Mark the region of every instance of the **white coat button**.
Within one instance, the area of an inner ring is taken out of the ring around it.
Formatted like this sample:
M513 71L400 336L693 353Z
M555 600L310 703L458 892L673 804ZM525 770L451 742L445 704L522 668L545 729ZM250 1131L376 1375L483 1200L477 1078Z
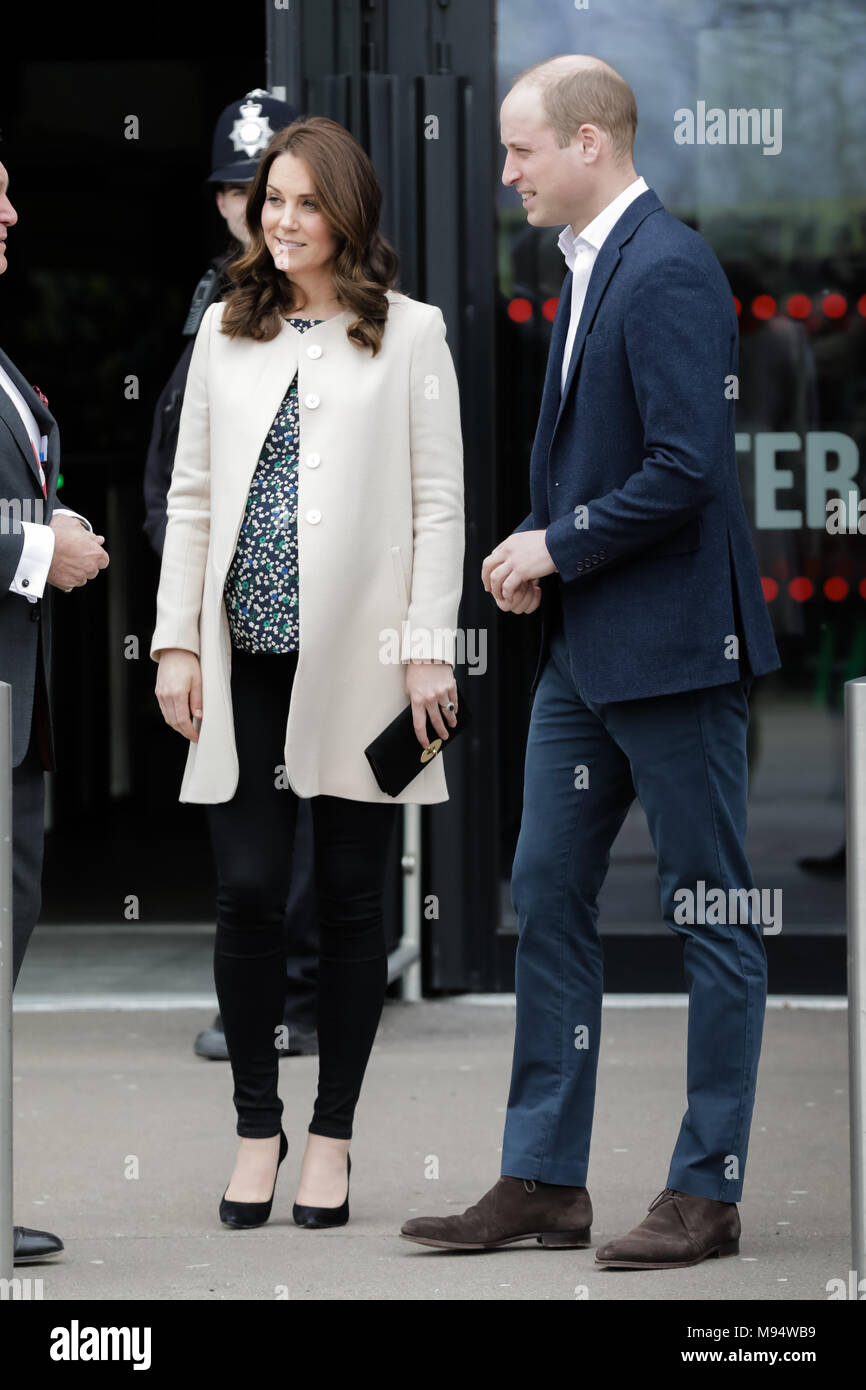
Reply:
M321 461L319 453L311 453L307 455L306 460L307 466L314 468L318 467Z
M317 509L310 509L306 515L306 519L312 524L318 524L321 519L321 512Z
M307 347L307 355L311 358L318 359L322 354L322 347L316 343Z
M308 408L313 409L317 408L320 403L320 397L314 393L308 393L304 399L305 404Z

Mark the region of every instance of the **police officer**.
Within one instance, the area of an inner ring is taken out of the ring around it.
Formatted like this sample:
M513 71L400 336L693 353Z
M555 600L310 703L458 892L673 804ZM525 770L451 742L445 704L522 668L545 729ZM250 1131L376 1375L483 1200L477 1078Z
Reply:
M226 267L250 243L245 217L247 195L261 155L275 132L295 121L298 112L258 87L224 109L215 127L212 152L212 171L206 183L216 185L216 205L227 225L229 240L224 252L213 259L196 287L182 331L186 342L180 357L157 402L144 473L145 532L156 554L162 555L166 526L166 499L172 473L185 385L196 334L207 307L222 298L230 284ZM318 938L314 896L312 819L308 801L299 801L292 886L286 909L286 925L290 951L287 956L287 988L284 1022L289 1032L285 1055L316 1054L316 990L318 955ZM219 1014L211 1027L197 1034L193 1048L199 1056L225 1060L229 1056Z
M146 515L144 529L157 555L162 555L166 524L166 499L172 472L185 385L196 334L207 307L222 298L230 284L226 267L250 242L245 220L246 198L260 157L274 132L295 120L298 114L293 107L270 96L264 89L257 88L224 109L216 125L212 149L213 171L205 182L216 185L216 205L227 226L229 237L227 248L213 259L195 289L183 329L184 349L156 404L152 433L145 466L144 491Z

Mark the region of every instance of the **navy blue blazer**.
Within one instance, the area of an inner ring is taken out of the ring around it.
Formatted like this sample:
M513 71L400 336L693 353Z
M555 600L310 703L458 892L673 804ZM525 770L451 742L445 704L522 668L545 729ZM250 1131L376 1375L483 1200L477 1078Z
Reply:
M781 666L764 595L737 474L731 376L737 372L738 328L732 293L718 260L703 238L667 212L651 188L634 200L614 226L596 257L573 346L565 389L560 398L561 366L570 317L572 273L566 273L553 327L540 412L530 463L531 513L516 530L542 529L558 573L542 578L542 647L531 690L536 688L548 650L553 607L560 602L574 676L581 690L597 703L651 697L762 675Z

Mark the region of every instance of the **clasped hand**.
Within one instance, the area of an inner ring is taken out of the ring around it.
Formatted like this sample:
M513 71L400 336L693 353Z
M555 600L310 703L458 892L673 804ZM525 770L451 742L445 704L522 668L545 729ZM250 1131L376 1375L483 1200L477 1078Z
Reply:
M482 580L485 590L492 593L499 608L504 611L518 613L531 613L540 605L542 593L538 580L545 575L555 572L556 567L546 546L544 529L513 533L496 547L484 561L482 567Z
M539 606L542 594L538 579L556 569L545 542L545 530L514 533L499 545L482 563L482 580L485 590L492 593L500 609L516 613L531 613ZM448 738L440 706L451 701L455 702L455 712L443 712L452 727L456 724L457 690L452 668L447 663L408 664L406 688L412 702L414 727L419 743L427 746L426 714L437 733L443 739Z
M82 587L108 565L109 558L104 546L105 537L94 533L84 527L78 518L67 512L55 512L49 524L54 534L54 550L46 581L68 593L73 587Z

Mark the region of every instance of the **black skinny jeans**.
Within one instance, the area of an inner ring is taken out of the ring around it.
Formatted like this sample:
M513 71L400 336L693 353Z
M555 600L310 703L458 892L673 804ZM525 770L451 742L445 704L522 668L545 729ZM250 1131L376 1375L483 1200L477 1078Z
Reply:
M240 776L233 800L206 807L218 878L214 978L233 1076L238 1136L261 1138L279 1134L283 1105L278 1095L279 1043L286 991L286 902L290 888L298 797L285 783L284 740L297 654L249 653L235 649L232 654L231 690ZM310 1133L350 1139L355 1108L382 1011L387 984L387 960L382 905L386 861L398 806L320 795L312 798L315 882L320 940L318 999L319 1082Z

